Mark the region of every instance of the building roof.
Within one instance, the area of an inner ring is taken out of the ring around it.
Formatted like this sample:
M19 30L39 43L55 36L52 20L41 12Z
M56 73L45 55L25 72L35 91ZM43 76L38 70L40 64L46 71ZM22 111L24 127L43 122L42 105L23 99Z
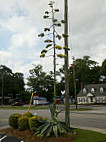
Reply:
M79 92L78 97L82 97L80 96L84 97L82 96L87 96L89 93L94 96L106 96L106 83L102 83L104 84L93 84L85 85L81 91ZM102 91L103 89L103 93ZM85 88L85 89L84 90L84 88Z

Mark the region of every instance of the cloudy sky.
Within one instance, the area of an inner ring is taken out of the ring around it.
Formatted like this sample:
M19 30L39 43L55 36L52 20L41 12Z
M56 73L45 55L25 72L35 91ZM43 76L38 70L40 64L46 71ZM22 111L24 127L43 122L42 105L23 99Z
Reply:
M46 72L52 70L52 57L49 57L42 59L39 56L41 51L45 46L42 38L38 38L38 34L43 32L43 28L50 26L50 22L42 18L46 10L50 10L48 5L49 1L47 0L0 0L0 64L5 65L13 70L13 72L20 72L24 73L27 78L29 70L33 68L33 64L42 64ZM69 53L70 64L72 60L72 56L75 56L75 58L80 58L85 55L89 55L92 59L100 63L106 58L106 0L69 0L69 46L71 49ZM56 14L56 17L61 20L64 14L64 0L55 0L55 8L59 8L60 12ZM59 28L61 29L57 29L61 35L63 31L63 27ZM58 63L62 63L61 60L57 60ZM62 45L63 47L63 41L61 41Z

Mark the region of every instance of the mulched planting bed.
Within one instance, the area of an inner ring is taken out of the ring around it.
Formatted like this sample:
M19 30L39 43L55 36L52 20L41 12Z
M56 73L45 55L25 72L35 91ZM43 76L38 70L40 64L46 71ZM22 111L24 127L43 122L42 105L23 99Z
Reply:
M31 130L19 131L18 129L8 128L7 128L5 129L0 130L0 133L4 133L10 136L12 136L20 139L25 141L26 142L72 142L75 138L77 136L73 135L65 135L58 137L53 137L45 138L47 137L40 139L33 135L33 133Z

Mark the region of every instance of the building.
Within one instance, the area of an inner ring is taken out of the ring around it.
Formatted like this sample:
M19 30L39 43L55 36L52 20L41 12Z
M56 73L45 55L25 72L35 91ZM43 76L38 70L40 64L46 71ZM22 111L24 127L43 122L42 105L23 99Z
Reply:
M77 97L77 103L80 104L92 104L97 103L97 104L101 103L106 104L106 83L102 84L95 84L85 85L81 91L79 93Z

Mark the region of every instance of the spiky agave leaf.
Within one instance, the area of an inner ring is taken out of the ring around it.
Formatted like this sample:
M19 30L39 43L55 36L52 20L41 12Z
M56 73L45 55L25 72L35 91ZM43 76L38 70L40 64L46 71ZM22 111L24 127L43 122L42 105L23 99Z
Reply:
M59 50L63 49L62 48L60 45L56 45L55 48Z
M53 127L53 123L50 123L50 126L48 130L47 131L46 135L48 138L51 134Z
M48 50L44 49L41 51L41 55L43 53L47 53L47 51Z
M66 58L68 56L65 54L57 54L58 57L62 58Z
M58 137L58 130L57 125L53 125L53 130L54 136Z
M45 53L43 53L39 56L41 57L45 57Z
M53 41L49 39L48 39L43 42L50 42L48 43L53 42Z
M52 44L49 44L45 47L47 48L52 46Z
M49 122L48 124L44 124L46 125L41 129L40 136L43 137L44 136L46 131L50 126Z

